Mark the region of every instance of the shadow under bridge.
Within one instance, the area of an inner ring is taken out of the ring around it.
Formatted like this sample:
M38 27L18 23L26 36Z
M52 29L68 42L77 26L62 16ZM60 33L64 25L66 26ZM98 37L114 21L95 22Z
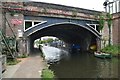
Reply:
M33 45L35 40L45 36L53 36L58 38L62 40L66 43L71 44L78 44L80 45L80 49L83 50L89 50L90 46L93 44L97 44L97 43L96 39L101 37L100 36L99 34L95 34L97 33L93 30L89 28L88 29L89 25L88 27L86 24L87 28L84 26L72 23L58 23L60 24L50 25L52 26L43 27L41 28L40 26L39 30L36 31L29 35L28 38L29 39L28 42L29 42L28 46L29 50L28 51L30 52L35 50L32 49L34 49ZM37 25L38 28L40 25Z

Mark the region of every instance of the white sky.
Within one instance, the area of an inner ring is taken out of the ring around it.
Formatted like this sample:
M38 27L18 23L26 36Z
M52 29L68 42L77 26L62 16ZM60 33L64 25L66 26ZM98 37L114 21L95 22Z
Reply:
M102 11L104 11L103 4L105 0L29 0L31 1L44 2L50 3L59 4L70 6L82 8L93 10Z

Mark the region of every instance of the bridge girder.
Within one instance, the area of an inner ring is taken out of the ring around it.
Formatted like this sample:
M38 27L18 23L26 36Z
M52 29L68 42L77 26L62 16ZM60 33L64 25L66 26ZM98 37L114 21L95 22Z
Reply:
M99 31L96 30L90 27L88 24L98 24L98 21L88 20L78 19L80 20L76 19L63 18L49 17L38 17L36 18L42 20L42 22L40 24L36 25L29 29L24 32L24 36L29 36L37 32L38 31L43 29L49 27L60 25L65 24L63 25L68 25L66 24L71 25L75 25L83 28L89 31L99 38L100 38L101 35L100 35ZM35 18L37 17L27 16L24 18L26 19L30 18L29 19Z
M82 45L83 50L89 49L88 48L93 42L94 40L96 44L96 38L99 38L100 40L101 35L97 32L99 31L97 31L86 24L95 24L99 22L95 21L81 20L72 19L58 18L59 19L55 18L56 19L48 17L43 18L45 17L42 18L45 23L39 24L25 31L24 36L30 37L32 41L31 42L32 44L30 45L33 45L33 41L40 38L40 37L49 36L53 36L58 38L61 39L67 43L74 44L78 44Z

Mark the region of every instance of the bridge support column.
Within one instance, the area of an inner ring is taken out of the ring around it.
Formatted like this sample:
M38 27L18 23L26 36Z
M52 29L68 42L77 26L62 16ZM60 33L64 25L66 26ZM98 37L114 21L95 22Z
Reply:
M101 49L101 39L97 38L96 40L97 44L97 51L100 51Z
M92 35L88 33L90 35L83 34L86 36L88 37L86 37L81 41L83 42L80 42L82 46L81 47L83 51L88 51L90 48L91 41L92 39Z
M27 47L26 45L27 49L27 54L30 54L30 38L27 38Z
M31 54L29 53L33 52L34 48L33 50L34 46L33 48L34 40L31 39L31 37L28 37L27 40L27 47L26 45L27 49L27 54Z
M18 46L18 52L19 52L18 56L23 55L21 54L26 54L27 53L26 46L26 40L23 38L21 38L17 40Z

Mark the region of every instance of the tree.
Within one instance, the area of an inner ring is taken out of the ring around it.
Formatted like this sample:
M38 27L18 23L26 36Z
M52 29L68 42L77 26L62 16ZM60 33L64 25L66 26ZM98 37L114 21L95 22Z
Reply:
M53 42L53 39L51 38L49 38L45 41L48 43Z
M109 32L109 40L108 38L109 44L108 44L110 47L111 43L111 29L112 19L112 15L109 13L107 13L106 16L102 15L99 16L99 30L101 30L101 32L104 26L105 21L107 21L108 28ZM105 20L105 18L106 18L106 19Z
M99 30L101 30L101 32L104 26L105 20L103 15L100 15L99 18Z
M107 13L106 18L107 16L107 21L109 32L109 47L111 44L111 29L112 19L112 15L109 13Z

